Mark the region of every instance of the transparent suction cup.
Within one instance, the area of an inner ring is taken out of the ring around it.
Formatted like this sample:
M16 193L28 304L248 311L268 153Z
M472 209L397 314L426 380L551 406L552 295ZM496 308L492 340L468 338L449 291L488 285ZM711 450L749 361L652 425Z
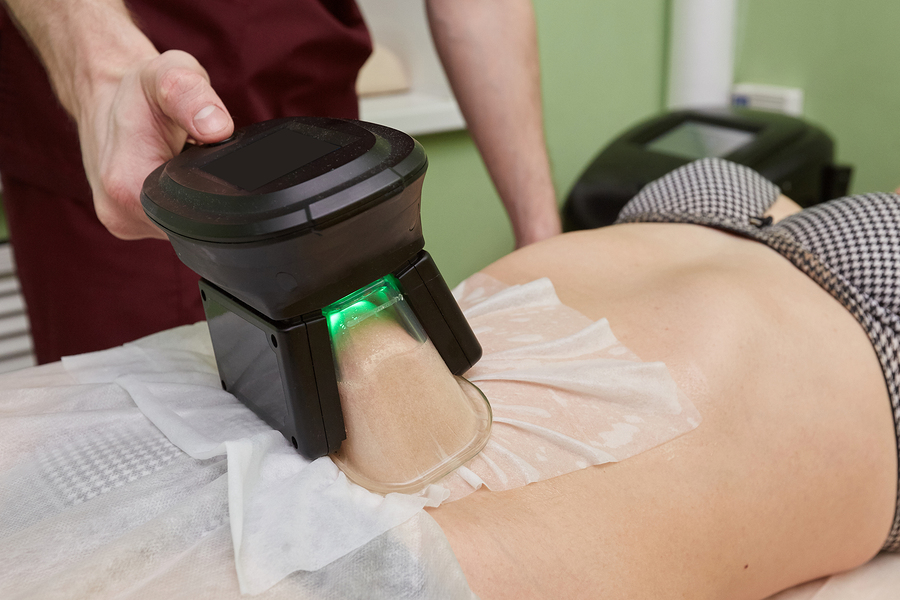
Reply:
M491 428L491 410L488 401L476 386L450 372L401 294L396 279L388 276L324 309L328 319L338 375L338 384L347 437L332 458L349 479L377 493L414 492L439 479L476 455L486 444Z

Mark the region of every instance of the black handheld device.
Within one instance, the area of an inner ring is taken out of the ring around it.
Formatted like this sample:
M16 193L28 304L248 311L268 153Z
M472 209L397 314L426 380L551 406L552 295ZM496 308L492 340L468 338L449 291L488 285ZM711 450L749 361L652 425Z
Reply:
M460 375L480 359L482 349L429 254L425 252L420 216L420 198L427 161L422 145L404 133L372 123L326 118L288 118L259 123L236 131L232 137L220 144L191 147L154 171L144 182L141 199L145 212L167 235L181 260L201 276L200 287L222 385L273 427L281 431L303 455L311 459L336 451L346 438L329 331L321 309L386 275L397 277L403 294L451 372Z

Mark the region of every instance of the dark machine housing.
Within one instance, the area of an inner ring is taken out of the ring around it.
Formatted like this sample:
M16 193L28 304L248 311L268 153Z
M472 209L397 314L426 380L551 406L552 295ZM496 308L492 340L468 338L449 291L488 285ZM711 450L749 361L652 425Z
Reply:
M562 211L565 230L589 229L612 224L620 211L646 184L691 161L706 157L718 157L750 167L780 187L784 193L804 207L847 194L852 169L834 165L834 144L827 132L800 119L776 113L737 108L670 112L640 123L619 136L597 155L572 188Z
M422 145L401 132L371 123L325 118L287 118L256 124L239 130L223 143L190 148L149 174L140 196L146 214L167 234L181 260L201 276L200 287L222 385L290 441L305 456L312 459L336 451L346 438L329 331L321 309L385 275L396 275L406 299L452 373L461 374L481 358L481 348L424 245L420 216L420 197L427 161Z

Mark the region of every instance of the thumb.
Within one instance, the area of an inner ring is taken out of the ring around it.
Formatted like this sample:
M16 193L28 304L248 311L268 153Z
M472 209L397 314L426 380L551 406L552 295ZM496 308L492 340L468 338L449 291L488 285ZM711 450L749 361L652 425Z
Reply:
M211 86L207 72L192 55L182 51L170 50L155 58L142 73L142 85L146 96L158 109L160 113L186 132L195 140L206 143L221 141L233 133L234 124L223 103Z

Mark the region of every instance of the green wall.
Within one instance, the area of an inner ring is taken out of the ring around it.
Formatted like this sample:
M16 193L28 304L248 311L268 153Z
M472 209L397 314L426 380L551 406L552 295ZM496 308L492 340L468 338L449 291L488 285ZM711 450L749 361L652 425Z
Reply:
M805 117L822 126L836 138L838 160L854 166L853 192L892 190L900 184L900 48L897 42L900 4L897 0L740 0L735 70L736 81L800 87L805 91ZM584 166L604 144L631 124L662 109L666 72L667 23L671 0L534 0L538 23L547 137L558 197L561 202ZM466 132L422 137L431 162L423 196L423 219L427 245L451 285L513 249L511 230L485 170Z
M891 0L740 0L735 81L801 87L805 94L805 117L825 127L836 139L838 160L855 166L852 192L893 191L900 183L900 44L897 37L900 20L900 1Z
M659 111L663 103L667 0L572 0L562 3L555 0L534 0L538 24L546 132L558 199L562 201L575 179L600 148L634 122ZM431 161L424 186L422 216L427 246L451 286L513 249L513 237L505 213L469 136L464 131L420 137Z

